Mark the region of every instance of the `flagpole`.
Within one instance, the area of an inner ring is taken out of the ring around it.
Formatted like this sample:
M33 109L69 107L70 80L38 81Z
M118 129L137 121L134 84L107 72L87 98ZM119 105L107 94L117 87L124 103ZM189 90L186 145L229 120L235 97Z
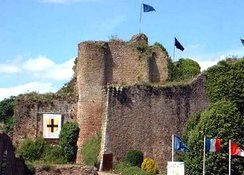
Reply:
M203 153L203 175L205 175L205 156L206 146L205 141L206 143L206 136L204 136L204 143L203 150L204 148Z
M173 56L173 60L171 61L175 61L175 43L174 43Z
M229 140L229 175L231 175L231 140Z
M140 16L140 22L139 29L139 33L141 33L141 29L142 17L142 9L143 3L141 3Z
M174 160L174 134L172 134L172 163Z

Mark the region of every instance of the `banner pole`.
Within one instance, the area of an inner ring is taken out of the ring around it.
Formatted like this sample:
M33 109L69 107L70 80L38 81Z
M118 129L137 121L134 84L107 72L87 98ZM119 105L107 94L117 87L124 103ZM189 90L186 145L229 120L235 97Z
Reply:
M203 153L203 175L205 175L205 156L206 144L205 145L206 140L206 136L204 136L204 140Z
M173 60L172 60L174 63L175 59L175 41L174 43L173 56Z
M172 163L174 160L174 134L172 134Z
M142 9L143 3L141 3L140 14L140 22L139 29L139 33L141 33L141 29L142 17Z
M229 175L231 175L231 140L229 140Z

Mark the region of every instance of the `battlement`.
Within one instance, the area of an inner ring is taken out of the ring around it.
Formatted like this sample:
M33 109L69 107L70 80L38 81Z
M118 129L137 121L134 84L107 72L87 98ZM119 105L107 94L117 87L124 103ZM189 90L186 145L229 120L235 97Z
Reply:
M103 41L95 42L91 41L85 42L80 43L78 47L78 69L77 75L80 75L78 79L81 84L87 84L88 82L93 84L100 85L114 84L131 85L141 82L160 83L164 83L168 77L167 64L167 55L157 46L148 46L147 36L143 34L139 34L132 37L131 41L126 42L119 40L113 40L110 42L101 42Z

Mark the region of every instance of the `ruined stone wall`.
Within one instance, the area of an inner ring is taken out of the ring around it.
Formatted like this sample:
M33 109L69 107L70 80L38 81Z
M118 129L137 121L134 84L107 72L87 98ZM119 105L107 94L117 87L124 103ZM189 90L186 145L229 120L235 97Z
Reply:
M204 88L204 76L200 76L189 85L169 87L156 87L141 85L126 87L119 90L115 88L110 87L108 92L109 98L108 109L106 119L106 123L104 147L104 153L108 154L112 153L114 157L114 161L122 161L128 150L136 149L143 151L145 157L150 157L156 160L159 165L160 170L165 170L166 166L166 162L171 160L171 135L176 133L180 135L189 116L208 107L208 100Z
M26 165L25 164L23 159L15 157L14 148L11 141L9 136L7 134L3 133L0 130L0 174L3 175L30 175L30 173Z
M78 55L76 71L77 77L77 85L79 97L77 111L77 118L80 128L80 133L78 141L78 147L77 162L80 162L81 158L79 153L82 146L85 141L97 132L101 131L103 116L105 116L106 110L106 95L104 92L105 87L110 84L132 85L139 82L149 82L162 83L168 78L167 69L167 59L166 55L158 46L150 47L147 44L147 37L144 35L146 39L137 41L133 40L129 42L118 41L104 42L83 42L78 45Z
M14 118L15 116L15 123L13 135L13 142L17 144L26 138L35 138L43 135L43 113L49 113L62 114L63 122L70 121L76 121L77 103L77 97L71 95L67 97L60 97L54 94L49 96L45 96L36 94L27 94L18 97L16 101L15 113Z
M143 44L139 42L121 42L117 41L109 43L109 49L111 54L112 70L112 74L110 80L112 80L107 83L113 84L128 85L132 85L139 82L162 83L166 80L168 76L167 72L167 58L165 53L161 51L161 49L157 46L149 46L145 43Z

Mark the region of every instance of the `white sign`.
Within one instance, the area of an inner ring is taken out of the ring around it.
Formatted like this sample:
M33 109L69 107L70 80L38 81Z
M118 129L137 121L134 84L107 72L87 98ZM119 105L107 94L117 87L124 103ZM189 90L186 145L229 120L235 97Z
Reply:
M168 162L167 167L167 175L184 175L184 162Z
M43 137L47 139L58 139L59 137L59 136L61 129L62 116L59 114L43 114Z

